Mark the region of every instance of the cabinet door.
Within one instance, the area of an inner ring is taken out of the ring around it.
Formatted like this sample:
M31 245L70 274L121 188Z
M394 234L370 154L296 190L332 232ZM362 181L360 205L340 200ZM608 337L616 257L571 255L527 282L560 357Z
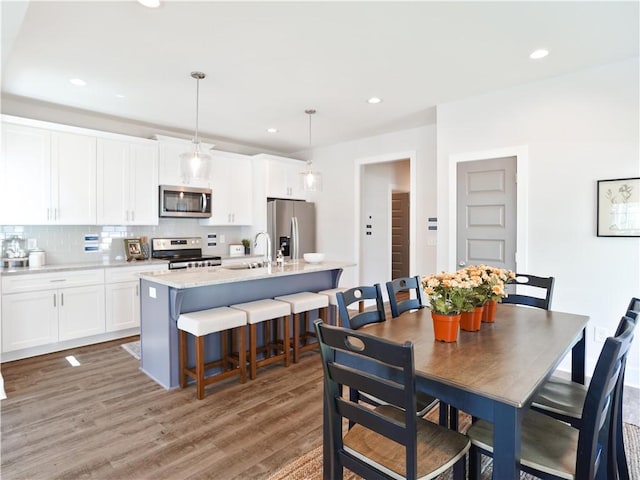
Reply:
M53 218L52 223L68 225L87 225L96 224L97 219L96 208L96 138L91 136L54 132L52 136L52 171L51 178Z
M55 290L32 292L3 295L2 300L2 351L6 352L58 342L57 302L58 303L56 291Z
M230 175L231 179L235 179L235 182L228 182L231 187L229 194L232 218L235 225L253 225L253 164L251 159L247 158L236 158L230 164Z
M92 285L92 286L69 288L59 290L59 296L58 309L59 313L58 322L58 336L60 341L100 334L105 332L105 297L103 285Z
M159 221L158 202L158 154L157 145L130 144L130 149L131 159L129 171L130 187L129 195L130 201L130 215L129 224L140 225L158 225Z
M97 214L97 224L118 225L125 224L130 216L129 207L129 185L127 175L128 144L122 141L106 139L97 139L97 149L98 177Z
M211 225L227 225L232 224L232 214L231 210L232 206L230 203L231 190L237 188L238 184L242 182L241 178L237 177L234 179L230 176L229 159L219 155L214 155L211 164L212 211L212 216L200 223Z
M110 284L105 286L106 318L106 331L109 332L139 327L140 323L139 282L127 282L125 283Z
M0 224L18 225L44 224L48 223L51 212L50 206L51 138L50 132L42 129L3 123L2 128L2 154L0 158L0 200L2 204L0 211Z

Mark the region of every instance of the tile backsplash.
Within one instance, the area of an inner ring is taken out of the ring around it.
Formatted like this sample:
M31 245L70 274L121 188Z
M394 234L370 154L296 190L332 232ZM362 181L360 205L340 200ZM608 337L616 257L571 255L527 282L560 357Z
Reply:
M254 233L252 227L210 226L201 226L196 219L160 219L158 226L6 226L0 227L0 240L15 234L30 241L29 248L36 246L46 251L46 264L77 263L125 259L123 238L148 237L149 241L153 238L164 237L201 237L203 241L203 254L228 256L228 243L240 243L242 238L253 238ZM216 246L207 246L207 236L210 232L217 234L217 239L224 239L224 242L218 241ZM87 251L85 247L98 247L94 250Z

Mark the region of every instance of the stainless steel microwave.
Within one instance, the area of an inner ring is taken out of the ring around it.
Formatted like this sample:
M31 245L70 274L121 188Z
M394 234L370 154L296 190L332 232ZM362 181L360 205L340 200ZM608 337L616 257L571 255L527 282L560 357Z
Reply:
M212 216L212 190L208 188L161 185L159 187L159 217L205 218Z

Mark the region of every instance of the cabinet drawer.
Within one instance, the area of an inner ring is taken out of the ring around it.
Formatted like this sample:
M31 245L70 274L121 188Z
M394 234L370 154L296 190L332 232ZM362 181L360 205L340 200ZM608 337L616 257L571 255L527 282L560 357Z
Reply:
M5 294L44 290L90 285L100 284L104 283L104 269L91 269L85 270L44 273L35 273L2 277L2 293Z
M136 282L139 280L139 274L145 272L150 272L166 270L168 269L167 264L158 264L154 265L149 265L126 267L109 268L105 270L105 283L109 284L113 283Z

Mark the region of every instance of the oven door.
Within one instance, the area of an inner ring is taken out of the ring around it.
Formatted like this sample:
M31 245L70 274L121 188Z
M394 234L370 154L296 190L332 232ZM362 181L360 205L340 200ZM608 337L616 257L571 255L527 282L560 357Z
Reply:
M205 188L198 188L190 187L161 185L159 188L159 217L205 218L211 217L212 208L212 190Z

